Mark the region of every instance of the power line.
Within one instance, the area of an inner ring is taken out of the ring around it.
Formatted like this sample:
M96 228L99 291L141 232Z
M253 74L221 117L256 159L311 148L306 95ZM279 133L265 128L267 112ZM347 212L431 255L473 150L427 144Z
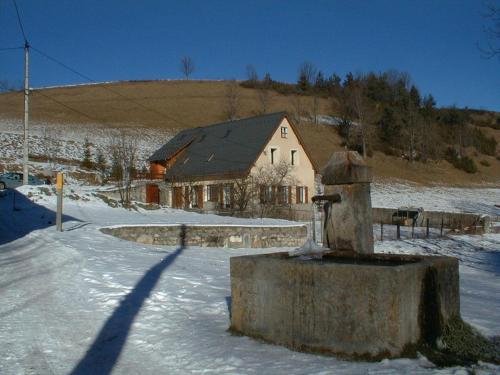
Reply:
M0 52L1 51L17 50L24 49L24 47L7 47L5 48L0 48Z
M26 36L22 22L17 4L16 0L12 0L15 8L19 25L26 45L28 44L28 40Z
M98 122L106 122L105 120L93 118L93 117L66 104L54 98L43 93L39 90L34 90L31 92L37 94L35 95L40 95L68 109L85 117L93 121Z
M134 99L122 94L121 93L106 86L98 86L101 88L108 91L113 93L118 96L123 98L128 101L133 103L149 112L154 113L162 117L162 118L166 118L186 128L190 128L191 127L187 124L153 108L147 106ZM82 78L91 83L99 83L88 76L72 68L66 64L38 49L39 48L31 47L34 50L41 55Z

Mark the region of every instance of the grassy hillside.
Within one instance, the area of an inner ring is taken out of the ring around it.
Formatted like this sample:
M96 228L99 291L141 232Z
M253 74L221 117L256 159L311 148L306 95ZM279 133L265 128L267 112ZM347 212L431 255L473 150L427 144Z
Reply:
M30 100L30 117L35 122L71 125L77 126L83 124L104 127L127 127L160 128L173 131L183 128L201 126L225 120L224 110L226 106L228 82L218 81L139 81L43 89L33 91ZM436 183L441 184L458 185L492 184L500 182L500 161L493 157L475 153L474 157L479 169L478 173L468 174L455 168L445 161L422 163L410 163L397 157L376 152L368 161L373 167L376 178L390 178L407 180L428 184ZM321 167L326 163L332 152L342 150L341 139L333 126L300 123L298 128L316 164ZM268 112L283 110L293 112L296 107L312 108L313 103L310 97L285 96L274 92L270 92ZM23 101L22 92L0 93L0 118L22 119ZM245 117L258 114L260 106L258 90L239 87L238 116ZM320 114L331 114L331 105L327 99L320 98L318 104ZM484 126L486 122L496 122L496 115L480 113L473 116L482 121L480 125ZM500 130L489 127L481 128L500 141Z

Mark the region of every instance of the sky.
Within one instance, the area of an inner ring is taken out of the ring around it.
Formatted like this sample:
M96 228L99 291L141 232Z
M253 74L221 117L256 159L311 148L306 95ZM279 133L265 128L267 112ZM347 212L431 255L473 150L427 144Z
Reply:
M487 37L483 29L491 23L484 15L486 9L482 0L311 0L213 1L109 0L17 0L26 35L33 48L30 57L30 87L54 86L87 82L83 78L44 57L38 50L96 81L155 79L179 79L183 77L179 67L182 56L190 56L196 64L192 79L246 79L246 65L253 65L261 77L268 71L275 80L295 82L299 65L305 61L311 62L327 76L336 73L342 77L347 73L381 72L392 69L408 72L422 94L433 94L439 106L457 106L500 111L500 62L498 58L487 59L482 56L477 44L486 46ZM1 51L5 48L23 46L23 39L12 0L0 0L0 81L20 84L23 76L23 49Z

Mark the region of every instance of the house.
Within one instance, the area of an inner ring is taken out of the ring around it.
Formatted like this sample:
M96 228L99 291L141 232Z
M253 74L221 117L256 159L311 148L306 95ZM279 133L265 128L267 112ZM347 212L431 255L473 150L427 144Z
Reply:
M284 112L279 112L201 127L183 130L158 150L148 159L152 178L146 189L146 202L151 203L159 203L178 208L190 208L202 210L256 210L271 206L306 210L315 185L315 168L295 127Z

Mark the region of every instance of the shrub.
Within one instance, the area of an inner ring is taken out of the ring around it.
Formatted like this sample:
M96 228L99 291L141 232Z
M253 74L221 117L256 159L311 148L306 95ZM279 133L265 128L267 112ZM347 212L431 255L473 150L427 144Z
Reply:
M481 159L480 164L487 167L491 166L490 162L489 162L486 160L482 160Z
M473 159L467 156L460 156L454 148L450 147L445 151L445 159L452 164L455 168L460 169L468 173L477 173L477 167Z
M497 142L493 136L487 137L479 128L474 128L470 133L471 142L474 147L477 151L487 155L495 155L497 144Z

